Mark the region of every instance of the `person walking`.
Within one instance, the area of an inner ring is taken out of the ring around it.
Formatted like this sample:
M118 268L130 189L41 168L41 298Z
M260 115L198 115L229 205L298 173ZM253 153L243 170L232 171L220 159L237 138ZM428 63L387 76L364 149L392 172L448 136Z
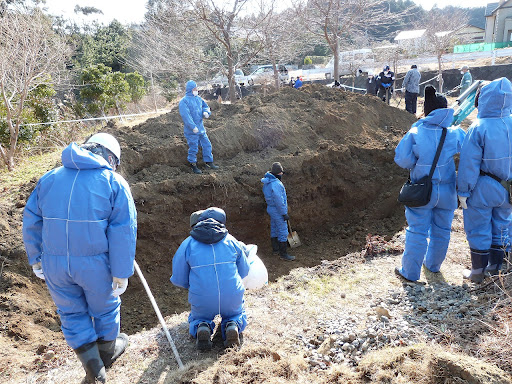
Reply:
M241 341L240 337L247 324L247 319L243 298L245 290L242 279L248 275L250 267L244 250L245 246L232 236L225 227L226 215L222 208L212 207L200 212L196 212L191 215L190 222L192 229L189 236L181 243L172 260L172 274L170 281L176 286L188 289L188 300L191 305L191 310L188 318L190 335L196 339L196 348L203 351L212 349L211 335L215 327L213 320L218 313L222 317L221 326L222 336L226 347L240 346Z
M419 281L422 264L433 273L439 272L448 248L454 211L457 207L456 178L454 156L459 153L466 133L459 127L450 127L453 120L454 109L447 107L447 101L444 96L436 94L435 88L429 85L425 89L424 113L426 117L413 124L411 128L402 139L395 150L395 163L401 167L410 170L410 178L412 182L416 182L429 175L442 134L446 129L446 136L432 178L432 194L428 204L420 207L405 207L405 214L408 225L406 229L405 247L402 259L402 266L395 268L395 274L410 281Z
M201 146L204 161L207 169L215 170L219 168L213 161L212 146L203 124L203 118L208 118L212 114L207 104L198 94L197 84L193 80L189 80L186 84L186 95L179 101L179 111L184 123L184 134L189 147L187 159L194 173L201 174L202 172L197 166L197 156L199 144Z
M417 108L417 99L419 92L419 86L421 78L421 75L417 68L417 65L412 65L410 70L407 73L404 79L402 87L405 88L405 105L406 109L409 113L416 114Z
M294 256L288 254L287 249L288 226L287 222L289 219L286 191L282 182L283 168L279 162L272 163L271 171L266 173L261 180L263 184L263 192L267 205L267 212L270 217L270 225L271 243L273 252L279 253L281 258L287 261L291 261L296 260Z
M460 95L462 95L472 84L473 83L472 76L467 65L463 65L460 70L462 75L463 75L461 80L460 87Z
M472 268L463 272L465 277L477 283L483 281L485 271L492 275L499 273L506 251L510 251L510 232L512 212L510 197L510 186L512 179L512 150L511 146L512 130L512 83L506 78L500 78L484 86L476 93L475 104L478 110L477 120L470 127L462 147L459 165L457 183L459 200L464 212L464 228L470 248Z
M64 336L69 346L74 349L86 372L85 382L106 382L106 370L128 345L128 336L120 332L120 295L126 291L129 277L133 274L137 229L135 205L128 185L121 175L114 171L120 162L120 145L114 137L106 133L98 133L89 138L84 145L71 144L62 151L62 166L48 172L40 178L25 207L23 218L23 238L29 262L36 276L44 280L57 307Z

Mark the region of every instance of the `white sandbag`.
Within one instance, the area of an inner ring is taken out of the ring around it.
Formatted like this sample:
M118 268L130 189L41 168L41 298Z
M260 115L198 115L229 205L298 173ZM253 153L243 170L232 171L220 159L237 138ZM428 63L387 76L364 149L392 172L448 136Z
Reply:
M248 275L243 279L243 283L246 289L258 289L268 284L268 273L266 268L261 259L257 255L257 246L253 244L248 244L246 248L248 255L248 260L250 267Z

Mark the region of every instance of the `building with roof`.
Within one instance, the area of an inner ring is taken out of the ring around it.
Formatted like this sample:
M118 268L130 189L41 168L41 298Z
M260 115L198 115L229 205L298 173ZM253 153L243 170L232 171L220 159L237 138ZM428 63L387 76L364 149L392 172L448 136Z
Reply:
M512 41L512 0L501 0L498 2L488 3L485 10L485 17L486 19L484 43L506 43Z
M462 44L469 44L480 43L484 42L485 34L485 29L472 25L466 25L466 26L456 31L455 35L458 41Z
M418 53L424 51L426 47L427 42L426 35L426 29L420 29L418 30L410 30L400 31L394 39L394 41L399 47L412 53Z

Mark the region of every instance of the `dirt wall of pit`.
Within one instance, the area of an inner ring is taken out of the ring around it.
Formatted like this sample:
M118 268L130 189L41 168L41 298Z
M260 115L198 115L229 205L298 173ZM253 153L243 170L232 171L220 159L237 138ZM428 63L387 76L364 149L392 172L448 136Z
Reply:
M233 105L221 105L211 101L212 116L205 123L219 171L193 175L186 160L188 146L183 136L183 124L176 110L132 128L120 128L112 131L120 140L123 148L122 173L130 183L138 212L138 230L137 259L165 312L187 310L186 294L169 283L172 256L179 245L189 234L189 216L193 211L211 206L222 207L227 213L227 228L238 240L259 245L259 254L269 269L271 280L288 272L291 268L319 264L321 260L339 257L339 252L361 249L368 233L392 234L404 225L403 208L396 203L396 195L407 174L393 163L395 145L415 120L409 113L387 106L375 97L358 95L313 85L300 90L285 88L269 96L253 95ZM305 246L295 249L296 263L286 263L272 255L269 243L269 223L260 180L274 161L281 161L285 170L283 181L287 190L290 217L293 227L299 234ZM155 317L151 310L135 312L131 305L125 305L124 323L131 328L142 327ZM123 300L139 300L144 294L137 278ZM336 245L323 248L321 243L336 238ZM199 167L203 164L199 155Z

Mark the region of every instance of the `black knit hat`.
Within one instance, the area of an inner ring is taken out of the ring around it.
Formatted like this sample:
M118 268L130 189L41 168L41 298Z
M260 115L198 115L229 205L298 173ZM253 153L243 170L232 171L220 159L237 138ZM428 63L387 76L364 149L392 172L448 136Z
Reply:
M283 168L280 162L276 162L272 164L271 173L275 175L277 175L282 172L283 172Z
M447 108L448 104L447 103L447 99L442 95L437 93L435 88L431 85L427 85L425 88L424 111L424 115L427 116L434 110L442 108Z

